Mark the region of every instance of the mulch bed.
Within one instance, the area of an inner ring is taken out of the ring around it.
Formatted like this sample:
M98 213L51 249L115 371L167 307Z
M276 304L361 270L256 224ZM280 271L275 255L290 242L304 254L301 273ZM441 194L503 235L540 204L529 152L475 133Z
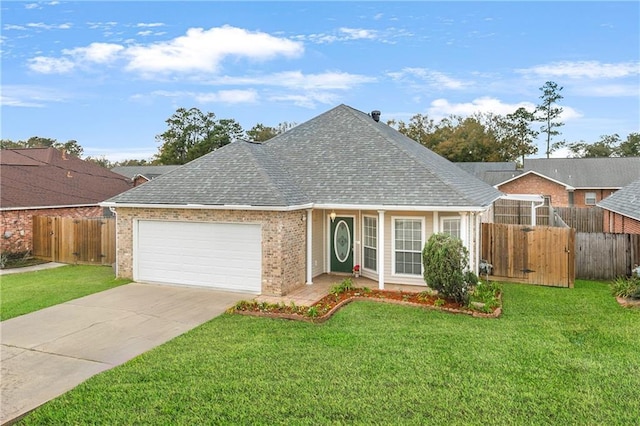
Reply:
M422 293L382 290L375 290L351 289L336 295L329 294L309 307L299 307L294 305L272 304L253 302L244 303L232 308L229 312L245 315L287 319L304 321L316 323L321 323L327 320L342 307L355 300L363 300L411 306L457 314L464 314L476 317L491 318L498 318L501 314L501 306L490 313L479 312L454 301L442 299L435 295L427 295ZM306 314L310 308L315 308L319 314L315 318ZM501 302L501 294L499 297Z

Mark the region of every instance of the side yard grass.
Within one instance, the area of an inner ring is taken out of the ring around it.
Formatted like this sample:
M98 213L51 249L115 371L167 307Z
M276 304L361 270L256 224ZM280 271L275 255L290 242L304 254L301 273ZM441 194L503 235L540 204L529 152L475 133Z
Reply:
M118 286L130 282L130 280L115 278L112 267L83 265L68 265L57 268L16 274L4 275L0 278L0 320L2 321L77 298Z
M640 310L619 307L605 283L577 281L574 289L547 288L504 283L503 316L494 320L364 301L351 303L322 325L303 322L225 314L117 368L100 374L30 414L20 424L250 424L254 425L381 424L477 424L543 425L550 424L636 424L640 416L638 393L640 386Z

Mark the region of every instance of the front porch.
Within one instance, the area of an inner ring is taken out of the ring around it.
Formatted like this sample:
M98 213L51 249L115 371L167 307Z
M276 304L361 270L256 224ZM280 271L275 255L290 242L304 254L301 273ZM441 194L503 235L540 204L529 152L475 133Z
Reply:
M338 285L346 278L351 278L355 287L367 287L371 289L378 289L378 282L362 276L356 278L348 274L326 274L326 273L313 278L313 284L302 285L284 296L278 296L260 295L254 299L259 302L291 304L292 302L300 306L310 306L321 299L328 294L333 286ZM422 286L392 284L386 283L385 290L412 292L422 292L428 287Z

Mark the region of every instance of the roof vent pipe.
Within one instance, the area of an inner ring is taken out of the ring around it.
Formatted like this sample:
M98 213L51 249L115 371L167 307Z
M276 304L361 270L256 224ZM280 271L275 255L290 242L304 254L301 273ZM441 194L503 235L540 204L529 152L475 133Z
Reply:
M379 122L381 113L379 110L373 110L370 115L375 120L373 121Z

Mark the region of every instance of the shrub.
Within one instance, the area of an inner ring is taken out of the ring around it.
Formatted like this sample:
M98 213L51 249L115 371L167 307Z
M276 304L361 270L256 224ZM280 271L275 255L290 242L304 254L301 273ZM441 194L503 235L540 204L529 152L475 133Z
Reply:
M474 273L468 270L468 250L463 246L462 241L447 234L437 233L430 237L423 250L422 255L424 270L424 279L426 283L444 297L453 299L457 302L467 304L471 288L477 284L478 278Z
M499 294L501 293L501 287L496 283L486 282L482 282L475 286L470 293L469 307L483 312L490 313L500 306Z
M610 285L611 291L613 295L618 297L625 298L640 299L640 277L635 275L630 277L620 277L613 281Z

